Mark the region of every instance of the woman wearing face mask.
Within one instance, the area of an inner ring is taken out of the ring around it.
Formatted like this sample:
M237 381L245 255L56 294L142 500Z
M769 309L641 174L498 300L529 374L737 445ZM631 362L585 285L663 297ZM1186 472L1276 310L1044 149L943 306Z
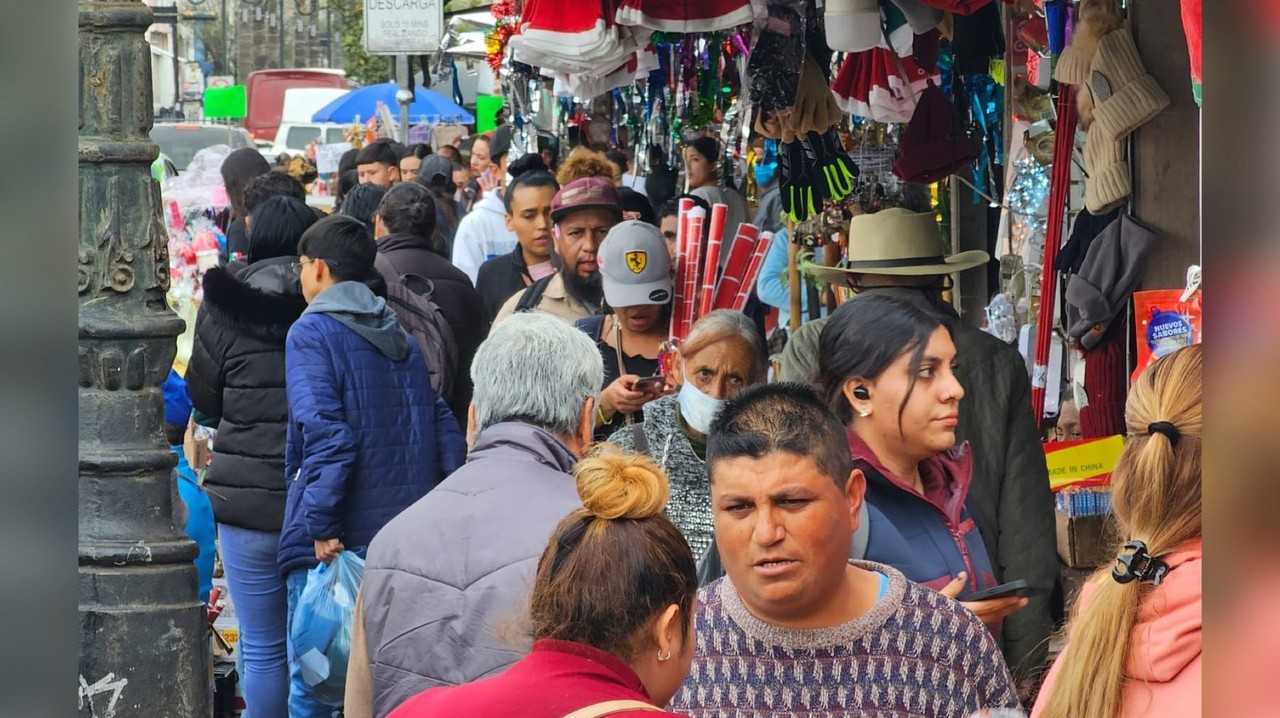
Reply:
M747 221L747 211L745 199L741 193L731 187L722 186L720 182L720 164L721 156L719 143L711 137L699 137L684 147L684 154L688 192L704 200L710 205L721 203L727 206L726 218L721 238L725 246L730 245L740 224ZM722 251L720 263L722 268L730 253Z
M780 183L777 176L778 162L777 139L763 138L756 151L757 156L753 169L757 187L757 210L753 222L763 232L772 232L776 235L787 228L783 218L784 211L781 199Z
M705 462L706 439L710 424L721 404L747 387L764 381L767 368L766 349L756 324L742 313L716 309L694 324L674 360L669 382L679 390L675 394L655 400L644 406L644 422L615 432L609 441L624 449L650 455L669 477L672 493L667 514L685 536L696 557L701 557L711 542L713 527L709 488Z
M579 320L575 325L592 337L601 352L605 369L604 384L597 407L595 439L602 442L621 427L640 420L642 407L666 393L665 381L652 381L658 370L658 354L669 333L672 293L670 265L662 236L656 227L638 220L626 220L611 228L601 245L598 256L606 313Z
M958 408L964 392L953 371L958 358L951 334L938 318L911 304L893 298L871 295L846 303L831 315L820 339L819 377L830 407L848 427L855 472L865 478L870 527L865 559L896 567L910 579L955 597L996 586L998 580L978 527L965 504L972 476L972 457L967 443L956 447ZM1026 599L1017 596L963 604L996 631L1004 617L1026 605Z

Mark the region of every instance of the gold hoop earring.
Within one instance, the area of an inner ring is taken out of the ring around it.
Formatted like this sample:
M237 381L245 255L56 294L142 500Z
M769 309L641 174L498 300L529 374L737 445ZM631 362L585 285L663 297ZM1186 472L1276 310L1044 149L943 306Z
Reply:
M664 662L668 660L672 657L670 652L671 651L667 650L658 652L657 658L659 662Z

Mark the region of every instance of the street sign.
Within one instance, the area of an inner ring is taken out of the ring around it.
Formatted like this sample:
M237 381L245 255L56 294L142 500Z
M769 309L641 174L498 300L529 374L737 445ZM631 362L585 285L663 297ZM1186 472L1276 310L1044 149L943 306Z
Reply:
M398 54L415 55L429 54L438 51L442 35L443 19L443 9L442 0L364 0L364 45L366 52L373 54L394 55Z
M242 119L247 115L247 96L246 85L235 85L227 88L210 88L205 91L203 98L203 114L205 118Z
M210 75L207 79L206 89L217 89L229 87L235 84L233 76L225 75Z

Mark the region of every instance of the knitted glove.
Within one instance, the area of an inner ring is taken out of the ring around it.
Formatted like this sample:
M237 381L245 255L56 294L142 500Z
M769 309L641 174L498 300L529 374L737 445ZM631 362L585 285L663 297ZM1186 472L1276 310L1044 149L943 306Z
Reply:
M804 59L794 111L784 121L784 130L788 130L795 136L803 136L809 133L822 133L840 121L842 113L818 64L812 57L806 55ZM793 139L784 133L783 140Z
M1110 140L1121 140L1170 105L1170 99L1144 67L1129 29L1125 28L1113 32L1103 37L1092 63L1089 84L1094 103L1094 124L1089 133L1101 132Z

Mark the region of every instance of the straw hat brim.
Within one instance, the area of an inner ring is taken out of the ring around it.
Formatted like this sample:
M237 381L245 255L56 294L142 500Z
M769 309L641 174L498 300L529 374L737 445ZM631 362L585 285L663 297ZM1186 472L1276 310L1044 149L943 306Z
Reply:
M817 280L832 284L847 284L853 274L866 274L896 276L924 276L953 274L985 265L990 261L990 254L981 250L971 250L947 257L941 262L925 264L886 267L882 263L853 261L839 267L816 267L810 271Z

